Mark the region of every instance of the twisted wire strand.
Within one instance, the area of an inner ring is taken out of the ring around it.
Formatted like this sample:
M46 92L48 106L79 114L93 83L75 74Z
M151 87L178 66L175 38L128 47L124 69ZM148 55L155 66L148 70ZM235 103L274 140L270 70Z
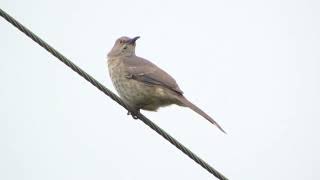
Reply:
M62 62L89 82L120 105L122 106L130 112L133 112L131 107L124 103L117 95L112 92L75 64L63 55L56 50L43 40L4 11L0 7L0 15L6 20L18 29L25 34L39 45L45 49ZM142 114L139 112L135 112L136 117L139 119L151 128L168 141L197 163L217 178L221 180L227 180L227 178L216 170L203 160L195 154L158 126Z

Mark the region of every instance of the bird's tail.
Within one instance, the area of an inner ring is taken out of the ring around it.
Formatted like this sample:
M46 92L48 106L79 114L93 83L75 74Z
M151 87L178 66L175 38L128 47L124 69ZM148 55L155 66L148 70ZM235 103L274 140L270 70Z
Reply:
M178 99L181 104L178 104L184 106L185 106L190 108L197 113L206 119L211 123L218 127L223 133L227 134L217 122L207 114L195 105L188 100L183 96L179 96Z

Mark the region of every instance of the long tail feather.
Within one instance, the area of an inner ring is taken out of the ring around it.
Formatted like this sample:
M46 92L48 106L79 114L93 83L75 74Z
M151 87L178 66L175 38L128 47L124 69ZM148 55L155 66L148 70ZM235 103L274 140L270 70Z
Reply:
M188 100L183 96L179 96L179 99L178 100L180 101L182 105L188 107L206 119L211 123L218 127L223 133L227 134L223 129L216 121L203 111L195 105Z

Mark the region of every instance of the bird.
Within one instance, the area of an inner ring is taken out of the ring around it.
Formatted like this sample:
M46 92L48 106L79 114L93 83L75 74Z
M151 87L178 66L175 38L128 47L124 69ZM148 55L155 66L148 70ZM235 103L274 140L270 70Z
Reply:
M156 111L161 107L163 107L175 104L179 106L188 107L203 117L218 128L224 133L226 133L224 129L212 118L206 113L187 99L183 94L183 92L178 85L175 79L166 72L150 61L135 55L136 41L141 37L139 36L132 38L126 36L122 36L115 41L114 45L107 55L107 64L110 77L112 81L113 85L123 101L132 108L134 112L129 112L127 113L133 115L141 110Z

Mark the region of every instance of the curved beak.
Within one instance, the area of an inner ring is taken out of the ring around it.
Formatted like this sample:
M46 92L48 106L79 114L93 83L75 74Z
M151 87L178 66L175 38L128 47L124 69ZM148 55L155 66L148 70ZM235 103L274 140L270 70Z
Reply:
M128 39L128 44L135 44L136 40L140 38L140 36L137 36L133 38L129 40Z

